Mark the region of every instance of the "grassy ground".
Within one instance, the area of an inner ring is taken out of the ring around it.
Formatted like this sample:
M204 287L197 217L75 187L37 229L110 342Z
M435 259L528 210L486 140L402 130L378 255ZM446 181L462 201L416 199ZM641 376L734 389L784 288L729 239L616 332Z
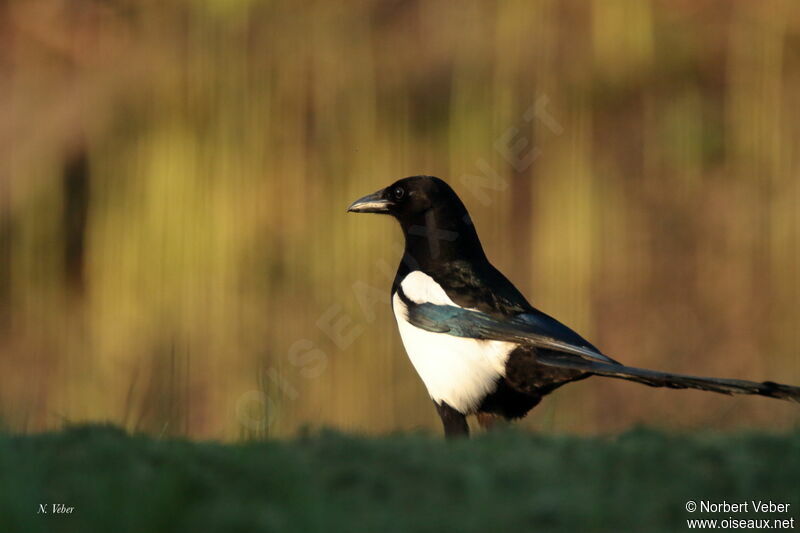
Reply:
M762 518L795 518L796 528L800 512L800 431L786 435L744 434L671 435L640 429L609 439L548 436L503 432L455 442L418 434L368 438L323 432L294 440L224 445L126 435L116 428L91 426L34 436L0 436L0 529L7 533L48 531L103 532L310 531L340 532L480 531L685 531L687 518L728 518L731 514L687 513L686 500L740 501L769 500L791 503L790 512L758 515ZM71 514L51 515L53 502L75 507ZM38 504L47 504L49 515L37 514Z

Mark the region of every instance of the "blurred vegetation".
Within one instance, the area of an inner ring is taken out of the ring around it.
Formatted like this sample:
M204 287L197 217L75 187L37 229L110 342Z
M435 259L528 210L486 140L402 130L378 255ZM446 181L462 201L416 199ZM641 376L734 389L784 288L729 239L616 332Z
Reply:
M349 201L406 175L426 173L448 178L469 206L491 259L542 309L576 328L606 352L628 364L698 374L800 383L800 3L789 1L580 0L295 2L199 0L11 0L0 4L0 419L17 432L59 427L64 421L105 420L156 434L227 438L290 434L305 423L371 432L436 425L435 414L400 345L386 295L402 242L390 220L344 215ZM592 380L553 394L524 424L544 431L615 432L640 420L672 428L798 425L797 408L768 400L653 390L632 384Z
M739 502L757 500L791 504L788 513L734 513L736 519L796 519L795 507L800 497L800 432L781 435L751 433L674 435L639 429L613 439L531 435L519 432L492 433L476 439L444 442L441 438L414 434L369 439L334 433L315 434L288 441L251 442L232 445L130 436L112 427L78 427L63 432L31 436L0 436L0 516L7 531L45 532L240 531L442 532L529 531L685 531L687 518L726 519L731 513L686 512L686 501ZM36 515L41 503L61 503L74 509L70 515Z

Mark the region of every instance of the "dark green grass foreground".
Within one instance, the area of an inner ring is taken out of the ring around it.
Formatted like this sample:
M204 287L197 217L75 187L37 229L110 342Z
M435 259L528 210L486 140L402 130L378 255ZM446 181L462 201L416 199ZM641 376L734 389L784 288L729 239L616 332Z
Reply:
M639 429L615 438L591 438L540 436L516 432L503 432L455 442L418 434L370 438L323 433L292 440L225 445L131 436L109 427L80 427L38 436L0 436L0 530L6 533L48 531L155 532L268 531L302 532L517 531L687 531L686 518L795 518L795 527L800 529L800 431L786 435L742 434L674 435ZM746 514L686 512L686 500L740 501L767 500L791 504L789 513ZM51 514L53 502L75 507L71 515L37 515L38 504L46 504Z

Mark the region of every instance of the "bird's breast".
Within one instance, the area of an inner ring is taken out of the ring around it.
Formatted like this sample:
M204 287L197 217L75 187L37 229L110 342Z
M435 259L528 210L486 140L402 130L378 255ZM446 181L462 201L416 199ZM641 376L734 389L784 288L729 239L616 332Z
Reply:
M512 350L518 346L514 343L458 337L444 333L427 331L410 324L407 319L407 306L396 292L392 300L393 309L402 341L413 366L421 378L434 401L446 403L464 414L474 412L484 397L495 390L499 378L505 375L505 365ZM416 303L428 303L457 306L435 280L421 271L415 271L408 274L400 284L406 297Z

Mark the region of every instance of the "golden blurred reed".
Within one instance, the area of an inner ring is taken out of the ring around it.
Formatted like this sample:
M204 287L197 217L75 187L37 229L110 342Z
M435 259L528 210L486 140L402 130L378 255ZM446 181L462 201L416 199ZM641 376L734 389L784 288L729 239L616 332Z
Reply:
M424 173L448 178L470 207L490 258L541 308L576 328L606 352L629 364L698 374L800 383L800 3L789 1L544 0L496 2L390 1L14 0L0 4L0 417L11 430L34 431L86 420L105 420L154 433L223 438L287 435L308 424L373 433L438 425L430 401L402 351L386 297L401 245L400 233L388 218L345 216L348 201L403 176ZM789 427L800 421L796 407L775 401L649 389L633 384L596 379L567 387L546 400L523 424L539 430L604 434L641 422L671 428Z

